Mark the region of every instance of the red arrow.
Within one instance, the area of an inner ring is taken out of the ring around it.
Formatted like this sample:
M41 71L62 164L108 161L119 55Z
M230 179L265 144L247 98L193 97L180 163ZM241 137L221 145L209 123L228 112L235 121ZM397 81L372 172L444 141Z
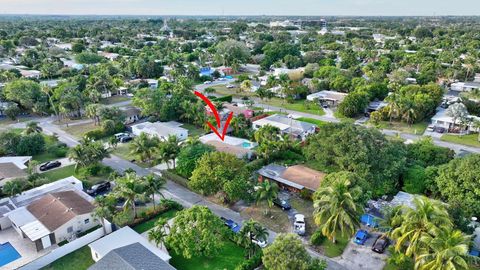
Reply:
M211 123L207 121L208 126L209 126L214 133L223 141L224 141L227 130L231 120L232 120L233 116L233 112L230 112L230 113L224 126L221 135L218 130L219 129L221 125L221 121L217 110L213 104L209 99L199 92L195 90L194 94L202 99L209 107L213 113L215 117L217 124L217 128L214 127Z

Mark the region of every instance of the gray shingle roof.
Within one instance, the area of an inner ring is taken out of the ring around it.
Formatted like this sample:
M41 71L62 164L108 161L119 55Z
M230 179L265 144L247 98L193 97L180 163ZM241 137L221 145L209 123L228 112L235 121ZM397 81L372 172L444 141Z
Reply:
M107 269L124 270L175 270L175 268L164 261L146 248L141 244L137 242L129 245L112 250L95 264L88 268L88 270L103 270Z

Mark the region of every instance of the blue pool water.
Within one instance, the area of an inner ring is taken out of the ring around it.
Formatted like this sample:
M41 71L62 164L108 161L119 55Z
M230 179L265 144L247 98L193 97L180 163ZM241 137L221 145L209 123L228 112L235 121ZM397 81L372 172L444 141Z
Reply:
M7 243L1 244L0 245L0 267L5 265L11 262L16 260L21 257L20 255L14 247L8 242Z
M243 142L242 145L243 148L247 148L247 149L251 147L251 143L247 142Z

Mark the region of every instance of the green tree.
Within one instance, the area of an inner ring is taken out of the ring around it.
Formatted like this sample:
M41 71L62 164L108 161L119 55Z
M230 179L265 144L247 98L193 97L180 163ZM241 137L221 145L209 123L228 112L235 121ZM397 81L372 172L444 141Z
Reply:
M18 179L13 179L15 180L8 181L4 184L2 188L2 192L10 197L12 197L18 194L24 189L25 185L25 184L24 180Z
M135 174L137 173L126 173L125 176L115 179L116 184L114 188L113 193L116 197L124 200L123 208L125 212L132 210L133 212L133 217L137 219L137 211L135 201L144 199L144 196L146 188L143 181Z
M117 201L115 197L109 194L110 195L103 196L99 196L95 197L94 204L95 208L93 212L93 216L98 219L99 219L105 232L106 232L105 223L104 219L108 220L108 221L112 222L116 212L116 201Z
M165 188L166 183L166 179L162 177L157 176L153 174L148 174L150 175L145 176L142 178L145 189L146 195L150 195L152 199L153 206L154 212L156 204L155 199L155 194L159 194L162 197L164 197L162 193L161 194L161 190Z
M69 150L68 155L68 159L76 161L75 170L81 167L87 167L91 165L94 165L101 161L105 158L109 157L110 155L107 149L106 149L101 141L96 141L96 142L88 140L84 140L79 144Z
M237 243L245 248L247 252L247 258L249 259L253 257L260 247L252 241L254 240L261 241L267 241L269 235L268 230L259 223L251 219L249 221L245 222L236 237L237 239Z
M194 170L198 159L199 159L206 153L213 152L215 148L198 142L184 147L180 151L177 160L177 166L176 171L181 175L185 177L189 178Z
M40 133L42 132L42 128L38 125L38 122L31 121L26 124L26 129L24 131L25 134L28 135L34 133Z
M168 235L167 231L169 228L168 224L168 220L164 218L159 218L155 223L155 227L152 229L148 231L148 239L151 241L155 242L156 246L158 247L158 246L162 247Z
M221 219L210 211L206 206L195 206L178 212L171 227L170 232L166 239L167 246L176 252L175 253L179 254L188 259L194 257L203 257L201 256L211 257L217 255L223 244L222 238L226 237L226 229Z
M294 234L279 234L271 245L264 249L262 260L264 265L267 269L284 270L289 270L293 269L300 270L321 270L326 269L326 262L319 263L311 258L298 236Z
M130 145L131 154L137 156L139 156L142 162L144 162L151 161L153 156L156 151L156 147L158 146L160 142L158 138L159 137L151 137L145 133L142 132L139 136L135 137L131 144Z
M278 196L278 186L275 182L271 182L268 180L264 180L258 187L256 191L256 200L257 204L263 201L267 202L267 204L269 208L265 210L265 215L268 214L268 209L269 209L273 206L273 202Z
M334 243L336 242L337 235L353 235L356 229L360 226L359 217L362 212L362 208L354 199L353 195L351 194L356 192L351 187L351 183L347 178L339 178L333 182L332 186L321 187L315 192L313 197L315 210L314 213L314 218L315 222L321 229L323 235L327 237Z

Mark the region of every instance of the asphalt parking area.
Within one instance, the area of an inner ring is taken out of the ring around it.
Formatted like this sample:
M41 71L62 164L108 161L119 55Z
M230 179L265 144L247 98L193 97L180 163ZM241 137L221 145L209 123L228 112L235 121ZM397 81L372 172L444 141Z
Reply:
M371 234L364 245L359 245L354 243L350 240L341 257L337 261L342 265L348 269L356 269L363 270L361 269L376 270L382 270L386 263L385 261L388 256L386 251L384 254L379 254L371 250L372 247L376 239L379 234Z

